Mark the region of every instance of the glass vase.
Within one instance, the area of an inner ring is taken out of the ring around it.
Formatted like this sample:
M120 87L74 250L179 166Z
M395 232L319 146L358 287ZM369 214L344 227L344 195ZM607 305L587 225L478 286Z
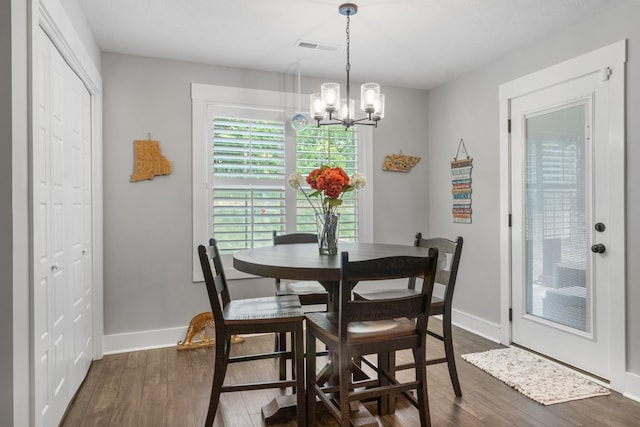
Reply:
M319 251L320 255L334 255L338 253L339 220L340 216L338 213L324 213L316 215Z

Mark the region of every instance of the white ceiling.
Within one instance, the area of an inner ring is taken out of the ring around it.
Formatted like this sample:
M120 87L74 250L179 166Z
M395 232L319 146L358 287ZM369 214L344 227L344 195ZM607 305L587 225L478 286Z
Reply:
M346 77L346 18L338 13L339 0L78 0L101 49L105 51L276 72L295 72L296 62L300 59L302 75L344 81ZM624 0L359 0L359 12L351 18L351 79L355 81L375 81L384 85L411 88L429 89L486 64L508 53L590 17ZM300 39L337 47L335 51L305 49L295 46Z

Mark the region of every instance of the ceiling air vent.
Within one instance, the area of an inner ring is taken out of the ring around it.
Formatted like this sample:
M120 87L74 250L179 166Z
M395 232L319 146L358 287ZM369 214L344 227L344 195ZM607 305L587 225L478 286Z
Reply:
M296 42L296 46L298 47L317 50L333 51L337 50L337 46L328 44L322 44L322 43L305 40L299 40Z

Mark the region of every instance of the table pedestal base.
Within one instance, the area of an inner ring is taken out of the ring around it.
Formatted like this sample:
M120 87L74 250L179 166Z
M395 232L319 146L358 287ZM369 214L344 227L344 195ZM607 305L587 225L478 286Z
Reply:
M270 425L288 422L296 417L296 395L279 396L274 399L268 404L262 407L262 415L266 425ZM351 418L351 425L355 427L378 427L378 423L376 419L361 402L353 402ZM328 412L325 406L318 401L317 404L317 413Z

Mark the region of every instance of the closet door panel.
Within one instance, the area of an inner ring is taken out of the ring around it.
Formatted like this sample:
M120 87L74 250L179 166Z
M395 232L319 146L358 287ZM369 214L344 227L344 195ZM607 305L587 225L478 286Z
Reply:
M34 185L33 184L34 200L34 318L33 324L34 332L34 378L36 425L46 425L45 421L52 418L53 379L51 375L51 365L50 349L52 345L49 328L52 323L50 281L51 283L51 231L49 226L52 222L51 216L50 183L50 131L50 72L48 39L41 32L38 42L38 54L37 75L35 81L38 86L37 93L38 140L33 143L37 145L33 155Z
M70 124L68 112L68 100L66 86L68 66L58 51L50 44L50 94L51 104L50 127L52 153L50 158L51 166L52 246L52 262L53 322L51 329L53 344L53 397L52 401L55 422L60 420L73 393L68 378L72 344L71 320L69 315L71 296L70 280L72 276L70 267L67 262L69 233L68 226L68 193L70 185L69 167L70 153L68 142L68 128Z

